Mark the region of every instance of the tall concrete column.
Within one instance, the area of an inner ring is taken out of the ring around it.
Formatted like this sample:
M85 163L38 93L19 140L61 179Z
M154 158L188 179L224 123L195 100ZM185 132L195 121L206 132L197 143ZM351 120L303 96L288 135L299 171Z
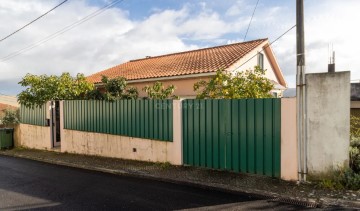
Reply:
M350 142L349 138L350 128L350 71L345 72L327 73L320 73L306 74L307 94L307 117L308 139L307 143L308 155L307 164L309 176L321 173L325 173L329 170L342 166L348 166L349 160L349 146Z

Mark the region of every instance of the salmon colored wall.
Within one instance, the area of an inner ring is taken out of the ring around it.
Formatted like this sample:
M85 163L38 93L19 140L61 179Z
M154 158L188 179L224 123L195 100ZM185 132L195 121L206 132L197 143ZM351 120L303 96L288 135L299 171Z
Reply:
M282 98L281 101L281 178L285 180L291 180L295 181L298 180L298 173L297 140L297 131L296 124L297 126L296 115L296 98Z
M197 78L181 79L165 80L159 81L163 83L164 87L166 87L170 85L174 85L176 88L174 94L180 97L193 97L197 96L193 89L193 85L197 82L201 80L208 80L211 78L209 77L199 77ZM145 92L141 89L147 85L152 85L157 81L150 81L152 82L147 82L133 83L129 82L127 86L133 86L137 88L139 92L139 97L145 97L147 96Z

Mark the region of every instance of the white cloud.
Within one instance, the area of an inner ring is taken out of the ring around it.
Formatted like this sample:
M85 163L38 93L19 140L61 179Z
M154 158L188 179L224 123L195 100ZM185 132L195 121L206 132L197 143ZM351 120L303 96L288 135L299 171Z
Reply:
M228 16L238 16L248 12L248 11L252 5L250 5L246 2L243 0L238 0L231 6L227 9L225 15Z

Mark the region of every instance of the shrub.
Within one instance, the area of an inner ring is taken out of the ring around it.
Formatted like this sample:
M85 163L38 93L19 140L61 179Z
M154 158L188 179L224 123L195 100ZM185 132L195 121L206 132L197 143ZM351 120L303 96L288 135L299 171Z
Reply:
M350 143L350 168L355 171L353 172L360 173L360 140L352 140Z
M360 118L352 115L351 117L350 126L350 168L356 173L360 173Z
M194 89L197 93L197 98L200 99L230 99L253 98L271 98L272 96L270 92L274 87L271 81L267 78L265 74L266 70L260 69L260 66L255 66L254 70L241 71L234 74L227 72L223 70L218 70L215 76L208 81L202 80L194 84Z
M4 114L4 117L2 119L2 124L3 124L8 127L8 126L18 124L20 122L19 119L19 110L17 109L18 110L10 109L5 109L3 110Z
M148 85L143 88L143 92L144 90L147 94L149 99L165 99L169 98L178 99L178 96L172 95L176 88L174 85L171 85L166 88L164 87L162 83L157 81L152 86L148 86Z
M320 182L320 186L324 188L335 189L341 189L360 190L360 174L357 173L350 168L340 168L330 172L330 176L328 178L324 179Z
M353 115L351 115L350 120L350 140L360 140L360 117L357 117Z
M106 76L102 76L102 80L101 80L104 87L104 92L102 92L96 88L93 90L87 93L84 98L87 99L98 100L102 100L113 101L119 99L137 99L138 97L138 90L134 87L129 87L127 84L126 79L122 77L118 77L110 79Z

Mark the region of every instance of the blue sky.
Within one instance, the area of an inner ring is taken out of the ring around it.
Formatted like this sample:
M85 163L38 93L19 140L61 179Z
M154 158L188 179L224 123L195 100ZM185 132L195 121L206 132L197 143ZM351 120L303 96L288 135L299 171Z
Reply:
M26 73L41 74L60 74L65 71L69 72L73 75L79 72L89 75L131 59L142 58L146 56L152 56L213 46L242 41L257 0L210 0L206 1L186 0L125 0L113 8L67 32L45 43L6 61L0 61L0 93L15 95L22 89L17 83ZM326 71L328 56L328 44L333 42L336 53L336 62L337 70L352 70L352 79L360 79L360 62L358 55L360 31L356 26L356 20L360 20L360 1L356 0L339 1L335 0L305 0L305 27L307 72L319 72ZM113 0L69 0L69 1L39 21L7 40L0 43L0 59L8 55L34 43L97 10ZM295 24L295 0L290 1L274 0L269 1L260 0L250 29L246 40L268 37L272 41ZM0 24L0 37L5 36L51 8L61 1L29 0L1 0L0 5L0 19L4 24ZM290 87L294 87L295 81L295 30L292 30L272 46L280 66Z

